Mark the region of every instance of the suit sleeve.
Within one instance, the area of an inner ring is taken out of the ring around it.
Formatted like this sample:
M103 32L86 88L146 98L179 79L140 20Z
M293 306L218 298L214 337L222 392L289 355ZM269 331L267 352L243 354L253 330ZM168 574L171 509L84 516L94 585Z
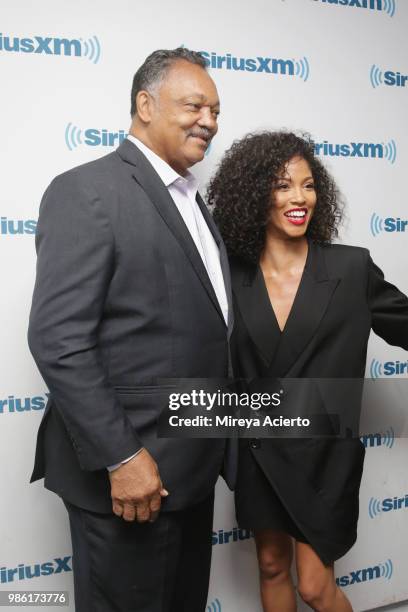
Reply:
M368 254L368 302L372 317L372 328L374 332L385 340L389 344L408 350L408 298L393 285L385 280L384 275L380 268L376 266Z
M36 240L37 256L37 272L30 317L28 336L30 349L51 394L53 405L61 415L77 455L82 469L93 471L117 463L139 450L142 445L110 385L98 343L98 332L103 318L106 298L115 263L115 243L110 223L97 194L72 171L56 178L47 190L41 203Z

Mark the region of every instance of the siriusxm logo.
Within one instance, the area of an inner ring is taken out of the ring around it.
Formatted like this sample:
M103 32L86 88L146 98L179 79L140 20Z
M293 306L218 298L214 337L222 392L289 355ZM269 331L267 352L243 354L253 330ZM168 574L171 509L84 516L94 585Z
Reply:
M375 359L372 359L370 366L370 374L372 379L379 378L385 376L400 376L408 374L408 360L404 361L387 361L382 363Z
M408 494L404 495L406 496L400 497L396 496L392 498L388 497L381 500L371 497L369 501L368 508L368 513L370 518L373 519L383 513L398 510L404 509L408 508Z
M258 56L254 58L238 57L234 56L230 53L226 53L222 55L215 52L200 51L199 53L204 57L207 67L217 69L240 71L262 73L277 75L285 75L299 78L304 81L307 81L310 75L310 68L309 63L306 57L298 59L286 59Z
M5 35L0 32L0 51L7 52L28 53L63 56L84 57L95 64L99 62L101 51L100 43L97 37L93 36L86 40L80 39L74 39L47 37L38 36L30 37L22 37Z
M389 16L393 17L395 13L396 7L396 0L314 0L325 4L336 5L366 9L386 12Z
M389 580L390 580L393 574L393 562L389 559L384 563L366 568L353 571L346 575L336 578L336 582L338 586L343 587L383 578Z
M29 397L21 398L17 398L13 395L9 395L6 399L0 399L0 415L8 413L20 413L22 412L43 410L45 407L50 393L46 393L42 396Z
M362 435L360 439L366 448L370 448L382 446L385 446L390 449L394 446L395 440L395 433L392 427L391 427L383 433L380 432Z
M392 140L388 143L373 143L353 142L341 144L333 144L326 140L320 143L315 143L315 153L318 155L334 157L367 158L372 158L385 159L394 164L396 159L397 151L395 141Z
M212 545L222 544L226 544L230 543L249 539L253 537L252 530L235 527L230 531L225 531L222 529L216 532L214 530L212 533Z
M83 130L79 128L71 123L68 123L65 130L65 143L70 151L79 146L84 145L93 147L98 146L110 147L117 146L127 137L127 131L123 130L112 132L105 129L90 128Z
M2 216L0 219L0 236L15 235L35 235L37 226L37 221L32 219L22 220L24 219L12 220Z
M218 598L215 598L208 606L207 604L206 612L221 612L222 609L221 604Z
M393 233L405 233L406 228L408 225L408 220L401 219L400 217L388 217L384 219L380 217L375 213L373 213L370 220L370 228L371 234L375 237L382 232Z
M370 70L370 81L373 88L376 88L382 85L396 87L405 87L408 80L408 75L401 74L400 72L390 71L392 70L383 71L378 67L374 63Z
M66 556L62 558L55 558L51 561L43 563L38 563L27 565L22 563L13 568L1 567L0 570L0 583L2 584L45 576L60 574L64 572L71 572L72 568L70 564L73 556Z

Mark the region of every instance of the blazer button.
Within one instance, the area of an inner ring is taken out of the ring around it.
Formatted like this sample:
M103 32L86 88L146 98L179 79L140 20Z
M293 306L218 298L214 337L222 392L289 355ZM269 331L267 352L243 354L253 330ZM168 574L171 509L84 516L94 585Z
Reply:
M261 447L261 443L259 439L255 438L250 441L250 447L253 449L259 449Z

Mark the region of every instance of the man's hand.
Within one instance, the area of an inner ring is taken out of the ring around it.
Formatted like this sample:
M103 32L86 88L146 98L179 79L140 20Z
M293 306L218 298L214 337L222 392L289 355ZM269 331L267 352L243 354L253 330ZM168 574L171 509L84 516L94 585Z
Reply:
M108 474L111 484L111 493L113 513L127 521L152 522L157 518L161 505L161 498L168 496L168 491L163 488L157 465L147 450L143 449L133 458Z

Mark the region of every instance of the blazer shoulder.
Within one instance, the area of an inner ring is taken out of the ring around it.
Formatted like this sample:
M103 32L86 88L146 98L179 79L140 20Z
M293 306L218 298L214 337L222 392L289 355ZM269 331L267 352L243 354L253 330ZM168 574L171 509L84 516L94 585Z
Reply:
M256 266L236 256L229 255L228 258L231 273L237 274L241 274L249 272Z
M331 243L322 245L322 248L329 252L331 251L335 253L336 251L339 255L340 253L349 254L353 254L358 257L358 253L367 253L368 249L364 247L352 245L349 245L341 243Z
M234 292L238 291L240 287L245 286L251 286L256 275L257 267L256 265L245 261L240 258L234 256L230 256L229 261L231 280L232 288Z
M335 262L350 264L367 263L370 257L370 253L368 249L364 247L341 244L336 243L334 244L327 244L322 246L323 251L327 260Z

